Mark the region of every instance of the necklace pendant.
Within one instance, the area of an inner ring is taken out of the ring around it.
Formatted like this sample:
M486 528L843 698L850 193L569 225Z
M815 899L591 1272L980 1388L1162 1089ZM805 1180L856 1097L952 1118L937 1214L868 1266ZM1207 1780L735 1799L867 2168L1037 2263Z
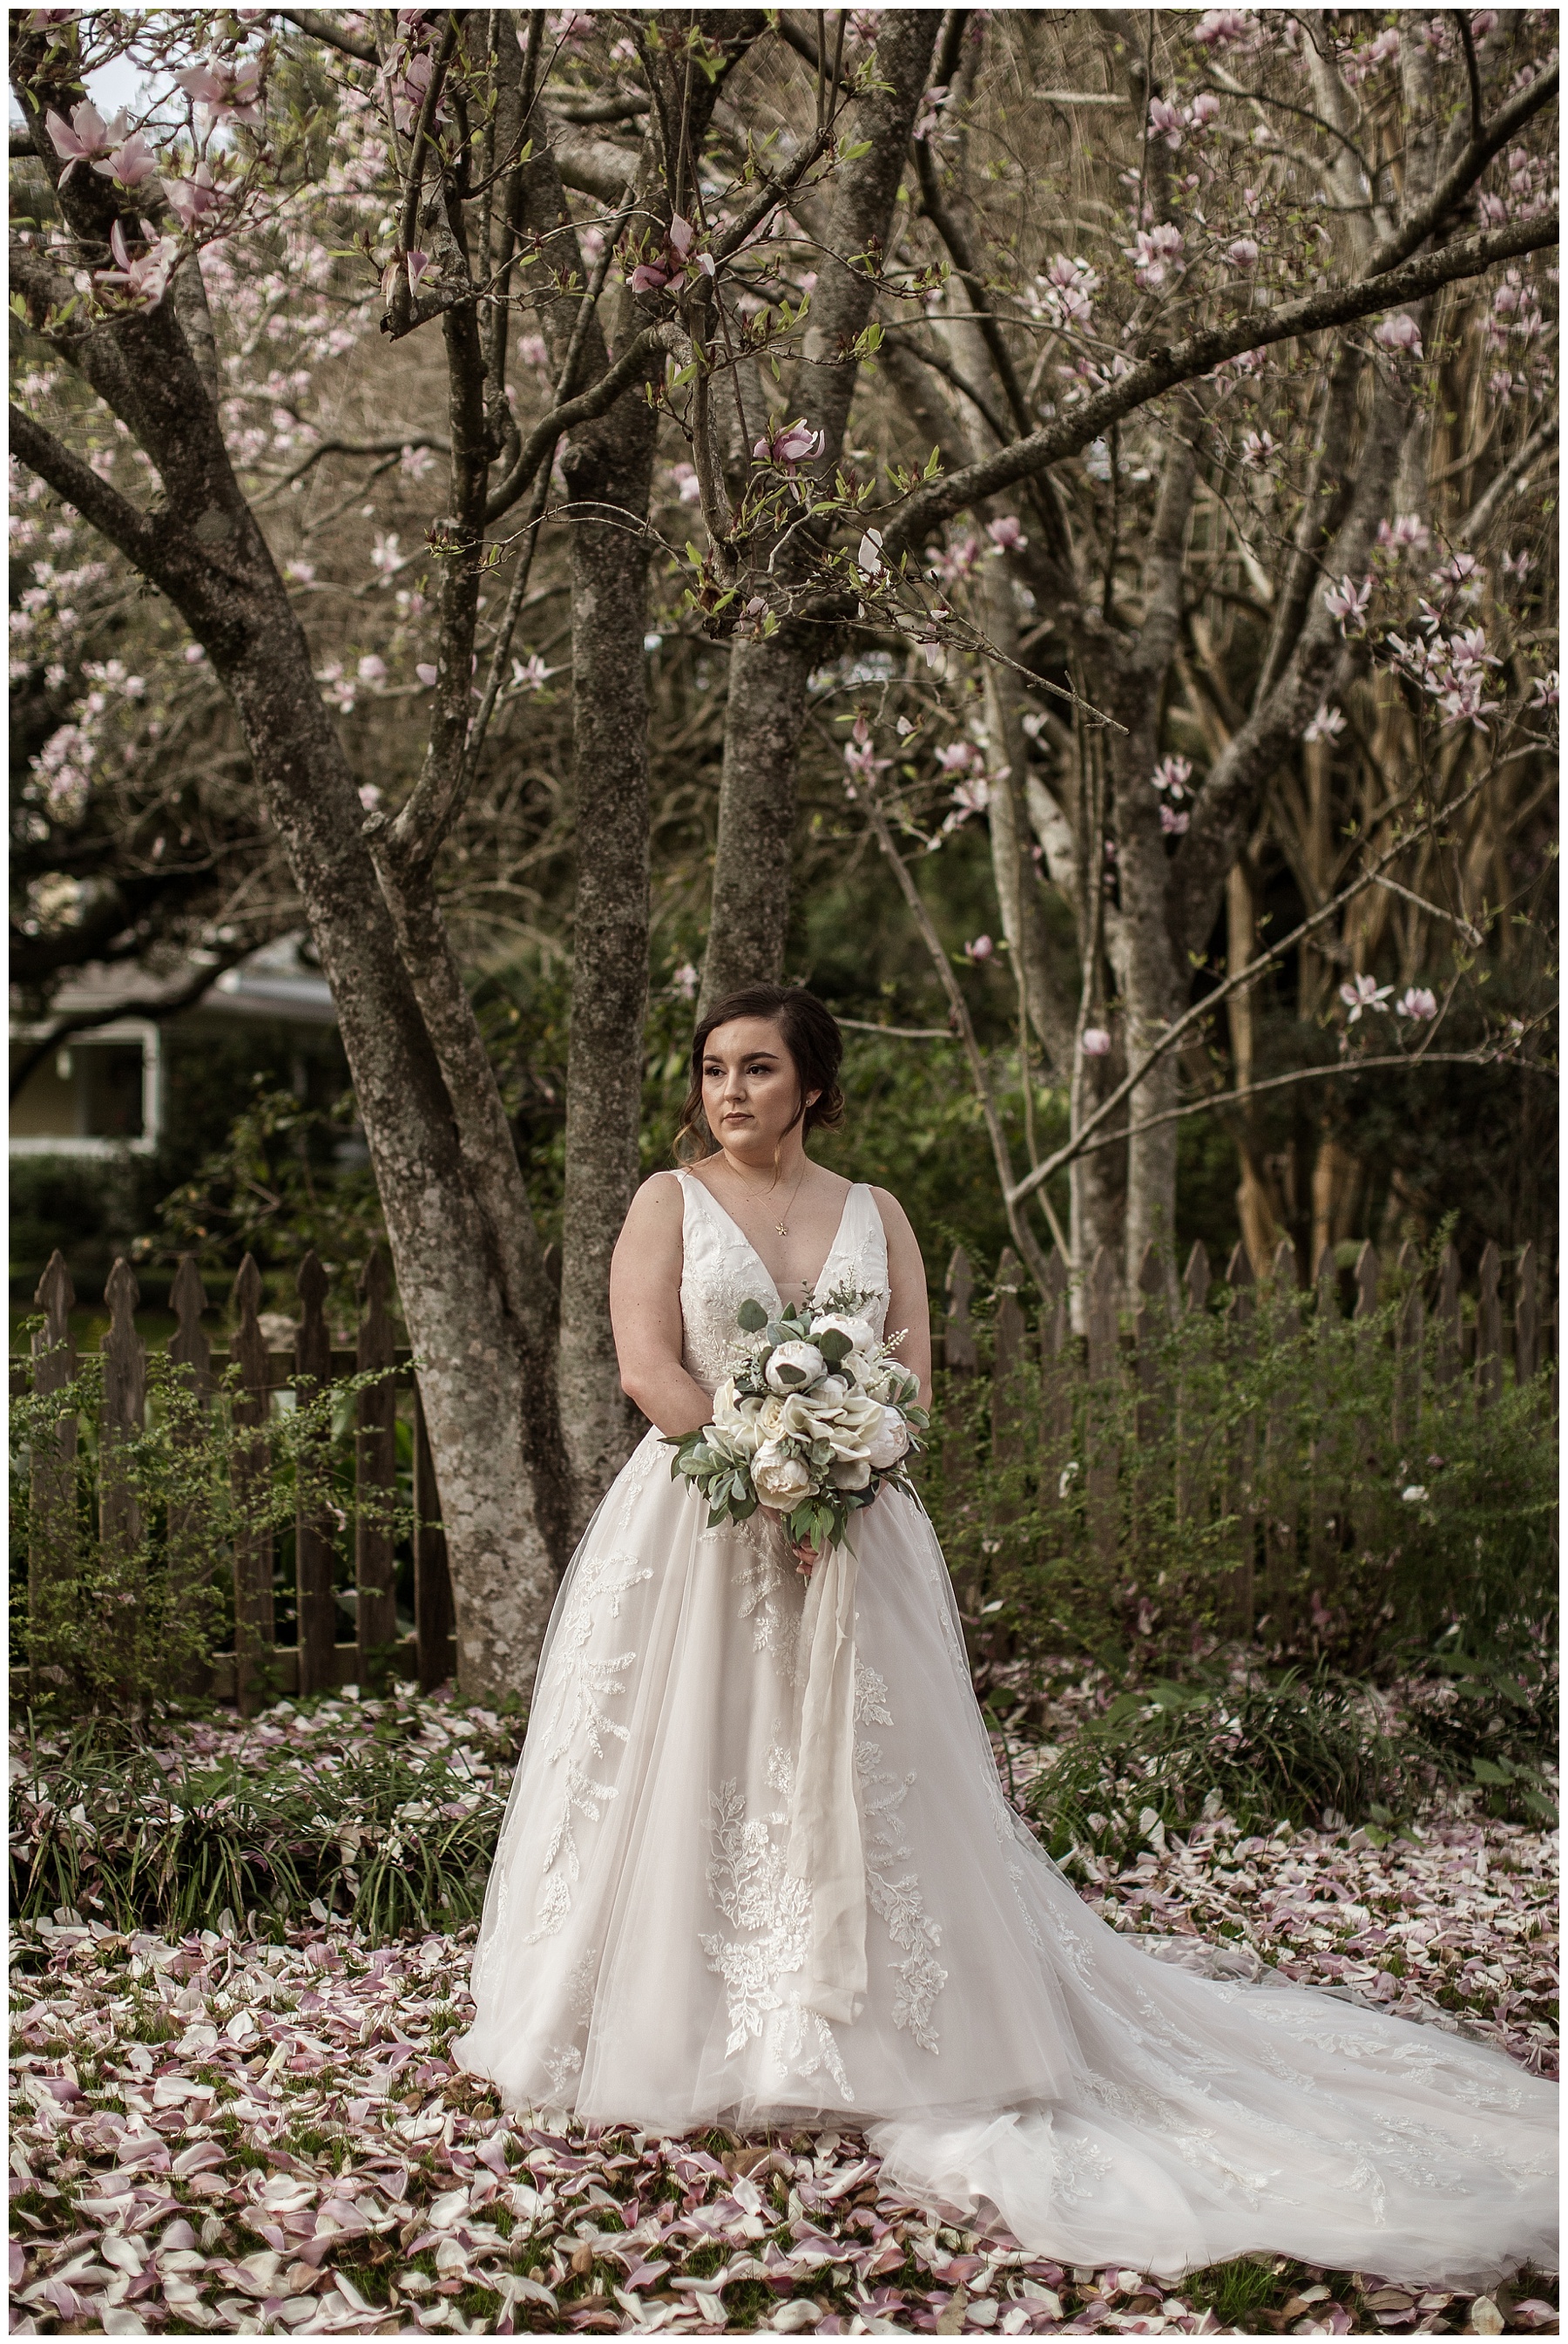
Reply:
M774 1225L778 1233L782 1237L788 1236L787 1225L781 1221Z

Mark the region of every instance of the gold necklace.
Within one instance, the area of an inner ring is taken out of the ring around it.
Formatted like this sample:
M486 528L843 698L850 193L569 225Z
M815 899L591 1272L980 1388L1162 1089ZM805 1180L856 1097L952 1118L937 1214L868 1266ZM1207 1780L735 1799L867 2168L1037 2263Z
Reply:
M779 1237L786 1237L789 1234L788 1225L788 1215L792 1207L803 1180L806 1167L804 1163L790 1193L783 1218L776 1220L773 1225ZM726 1167L731 1170L733 1177L739 1178L726 1158ZM741 1180L740 1184L745 1190L746 1184Z

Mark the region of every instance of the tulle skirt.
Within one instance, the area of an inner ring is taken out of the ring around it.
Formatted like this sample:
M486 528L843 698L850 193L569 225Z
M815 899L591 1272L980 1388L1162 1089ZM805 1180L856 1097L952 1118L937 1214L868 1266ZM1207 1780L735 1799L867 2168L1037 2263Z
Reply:
M1122 1936L1091 1913L1006 1802L971 1689L952 1587L929 1520L911 1500L889 1492L856 1521L854 1757L868 1900L866 1998L852 2023L831 2022L802 2001L811 1892L785 1863L799 1709L797 1655L803 1592L773 1517L709 1532L703 1501L668 1475L669 1450L650 1434L618 1477L580 1545L558 1597L485 1905L471 1980L477 2016L455 2053L466 2069L495 2081L506 2104L660 2131L856 2125L898 2186L957 2218L1000 2218L1030 2251L1088 2266L1118 2261L1165 2278L1252 2249L1426 2285L1488 2284L1523 2261L1556 2268L1556 2090L1485 2045L1274 1979L1226 1975L1226 1949Z

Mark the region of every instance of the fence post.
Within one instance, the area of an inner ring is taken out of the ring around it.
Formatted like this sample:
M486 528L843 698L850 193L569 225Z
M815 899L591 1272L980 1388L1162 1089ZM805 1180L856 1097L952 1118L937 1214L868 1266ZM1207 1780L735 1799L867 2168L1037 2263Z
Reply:
M1090 1541L1102 1570L1111 1575L1117 1568L1119 1539L1118 1503L1119 1449L1114 1438L1115 1405L1114 1389L1120 1365L1118 1334L1116 1265L1107 1248L1098 1248L1090 1273L1087 1318L1088 1368L1091 1394L1086 1404L1085 1469Z
M395 1543L388 1516L396 1488L396 1390L391 1375L383 1372L379 1380L357 1395L356 1481L356 1557L357 1663L362 1682L372 1682L375 1651L396 1642ZM379 1246L373 1248L357 1288L364 1308L357 1332L357 1371L387 1370L395 1364L394 1329L387 1305L390 1277Z
M1460 1379L1462 1364L1462 1315L1461 1298L1461 1264L1452 1243L1446 1245L1440 1263L1437 1314L1438 1329L1434 1367L1434 1381L1440 1390L1447 1390Z
M1527 1243L1521 1255L1516 1270L1514 1312L1515 1368L1516 1383L1521 1386L1534 1378L1540 1359L1536 1256L1533 1242Z
M1502 1348L1502 1316L1500 1297L1501 1257L1495 1240L1489 1240L1481 1257L1476 1325L1475 1392L1478 1408L1488 1407L1501 1393L1503 1376Z
M1331 1517L1336 1510L1335 1481L1339 1478L1339 1501L1342 1503L1342 1480L1336 1475L1341 1443L1337 1436L1339 1428L1330 1421L1310 1445L1310 1567L1315 1595L1327 1610L1338 1581L1338 1542L1330 1532ZM1337 1267L1332 1247L1325 1243L1320 1253L1315 1270L1315 1329L1338 1324L1341 1317ZM1320 1366L1320 1379L1332 1373L1328 1363Z
M302 1696L336 1689L336 1600L334 1589L333 1518L327 1503L330 1466L330 1428L324 1424L300 1440L297 1462L296 1585L298 1692ZM319 1401L331 1381L331 1339L324 1308L329 1282L315 1248L310 1248L301 1261L295 1280L302 1308L294 1340L297 1408Z
M1232 1442L1229 1512L1238 1520L1239 1559L1232 1579L1232 1613L1242 1635L1250 1642L1255 1633L1256 1481L1258 1427L1250 1410L1236 1429ZM1240 1362L1250 1357L1254 1346L1254 1275L1244 1244L1237 1242L1227 1268L1227 1283L1232 1293L1231 1329L1232 1356Z
M414 1495L415 1617L418 1675L421 1691L430 1692L452 1673L455 1610L445 1534L441 1524L439 1497L417 1376L414 1377L415 1463Z
M194 1449L199 1441L200 1420L210 1405L213 1385L210 1342L199 1321L209 1305L195 1256L188 1253L180 1258L169 1296L178 1326L167 1348L172 1367L185 1372L176 1379L190 1407L176 1417L173 1437L181 1450ZM175 1601L193 1600L212 1582L212 1541L204 1507L196 1502L168 1508L168 1565ZM207 1669L198 1661L182 1678L184 1690L196 1690L207 1682Z
M29 1671L35 1692L45 1668L60 1674L54 1652L65 1624L56 1620L46 1636L44 1627L49 1583L69 1581L74 1572L77 1542L75 1478L78 1420L73 1411L56 1417L52 1432L35 1439L30 1463L30 1533L28 1563ZM78 1363L68 1319L75 1299L73 1283L60 1251L54 1251L34 1298L45 1320L32 1337L33 1389L44 1397L65 1389L75 1379Z
M1293 1629L1293 1567L1296 1556L1297 1525L1292 1515L1292 1469L1297 1444L1295 1391L1281 1386L1271 1396L1266 1430L1265 1540L1267 1600L1278 1636L1289 1636ZM1301 1314L1295 1248L1288 1238L1280 1239L1272 1261L1272 1300L1279 1343L1292 1339L1300 1334Z
M1422 1399L1422 1379L1424 1347L1424 1303L1422 1290L1420 1253L1413 1243L1407 1239L1397 1257L1396 1268L1405 1282L1396 1325L1397 1359L1394 1394L1394 1432L1396 1443L1413 1442L1418 1434Z
M1065 1504L1068 1493L1061 1489L1061 1476L1071 1456L1073 1424L1073 1362L1069 1272L1060 1251L1053 1249L1047 1266L1040 1323L1040 1394L1039 1470L1040 1512L1045 1516L1051 1506Z
M1159 1349L1168 1325L1168 1283L1155 1246L1151 1242L1145 1248L1139 1272L1134 1332L1138 1396L1135 1410L1135 1430L1138 1451L1136 1484L1139 1545L1153 1551L1158 1546L1158 1535L1150 1520L1161 1494L1159 1472L1151 1457L1158 1442L1166 1399L1162 1385Z
M273 1541L270 1516L270 1455L265 1430L270 1417L270 1365L268 1347L256 1320L262 1278L253 1257L246 1252L232 1290L238 1320L230 1351L231 1364L238 1369L238 1381L230 1403L232 1424L237 1436L250 1430L254 1438L235 1440L231 1467L234 1514L236 1698L240 1715L253 1715L260 1703L273 1663L276 1637L273 1592Z
M1200 1473L1193 1446L1195 1429L1194 1408L1191 1392L1184 1380L1179 1387L1177 1399L1178 1439L1176 1493L1179 1520L1185 1525L1205 1511L1206 1478ZM1212 1278L1206 1249L1201 1240L1193 1245L1183 1277L1187 1315L1198 1318L1204 1314Z
M139 1706L133 1663L142 1622L143 1575L135 1561L142 1540L143 1517L126 1447L146 1432L146 1354L135 1328L135 1309L139 1298L139 1286L127 1262L120 1256L114 1263L104 1294L110 1311L110 1326L101 1340L103 1379L98 1473L100 1557L108 1582L105 1590L115 1608L106 1617L108 1641L117 1653L122 1699Z
M970 1308L974 1278L966 1249L960 1244L950 1258L945 1280L948 1302L943 1335L943 1360L949 1379L942 1446L942 1472L949 1518L955 1527L954 1581L960 1613L973 1612L980 1558L970 1551L975 1543L973 1436L970 1421L978 1362Z

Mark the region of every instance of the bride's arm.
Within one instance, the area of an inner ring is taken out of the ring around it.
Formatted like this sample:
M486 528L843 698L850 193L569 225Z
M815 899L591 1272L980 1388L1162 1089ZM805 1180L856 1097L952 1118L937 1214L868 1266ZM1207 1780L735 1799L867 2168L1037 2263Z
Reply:
M612 1256L609 1284L610 1314L623 1389L662 1434L678 1437L708 1424L712 1410L709 1397L681 1366L682 1334L679 1293L682 1267L682 1194L678 1179L661 1174L648 1180L635 1196Z
M927 1280L920 1246L902 1207L890 1192L875 1187L871 1192L880 1215L887 1241L890 1290L886 1324L889 1333L908 1330L895 1355L900 1365L920 1379L920 1405L929 1409L931 1399L931 1345Z

